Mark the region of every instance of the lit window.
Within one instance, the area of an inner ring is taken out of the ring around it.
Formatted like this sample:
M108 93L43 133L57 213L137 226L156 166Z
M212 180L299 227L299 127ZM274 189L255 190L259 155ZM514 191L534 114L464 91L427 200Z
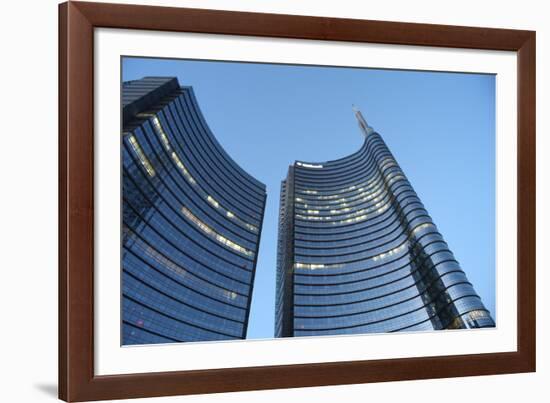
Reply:
M209 195L207 197L208 202L212 204L214 207L218 208L220 207L218 202L213 198Z
M166 268L182 276L184 276L187 274L185 270L149 246L147 246L146 251L147 255L151 256L154 260L161 264Z
M238 294L232 291L227 290L223 290L222 293L227 299L231 299L232 300L236 299L237 295Z
M306 163L299 162L295 163L299 166L301 166L309 168L314 168L318 169L319 168L323 168L323 165L317 164L310 164Z
M142 243L142 247L145 247L145 253L152 258L157 262L161 264L167 269L184 277L188 275L187 271L176 264L154 249L147 245L143 244ZM207 283L202 283L202 286L210 289L217 293L220 293L224 296L229 299L235 299L238 295L238 294L211 284Z
M386 258L386 257L390 257L400 252L405 249L406 245L406 241L399 246L375 256L372 257L372 260L375 261Z
M332 217L328 216L323 216L309 215L305 216L307 215L296 214L296 217L302 219L306 220L321 221L327 221L332 220Z
M136 116L144 118L150 118L155 129L161 139L164 146L167 151L188 182L193 185L196 185L196 181L186 167L179 156L173 148L166 134L158 117L151 113L141 113ZM253 232L258 232L258 228L255 226L240 219L232 212L221 207L219 203L214 198L209 195L204 195L204 191L200 188L199 191L204 197L206 197L208 202L218 209L222 210L226 216L240 223ZM152 176L154 175L154 170Z
M338 193L333 195L321 195L317 197L318 199L323 200L333 199L339 197Z
M171 156L174 161L183 174L186 179L193 185L197 182L195 180L191 175L175 151L171 152Z
M252 231L257 232L258 232L258 228L255 226L251 224L247 223L245 223L245 226Z
M170 143L168 137L164 131L158 117L153 114L149 113L142 113L137 115L140 117L151 117L155 130L158 134L161 139L164 146L167 151L169 151L172 158L186 179L192 184L196 184L196 182L187 169L176 152L174 151L171 152L170 151L172 148Z
M155 172L151 164L147 158L146 157L141 147L136 139L133 135L129 135L129 142L134 151L138 157L141 163L147 172L151 177L155 176Z
M155 128L159 134L163 143L165 147L169 152L170 149L170 144L167 136L163 129L159 120L157 116L153 116L152 120Z
M355 190L362 192L359 196L365 196L368 190L373 188L375 184L380 178L376 176L364 182L346 187L347 188L342 188L330 194L319 194L316 198L320 200L327 200L337 198L341 195L348 192ZM392 172L384 174L382 180L389 181L387 184L390 184L394 182L399 179L407 179L399 172ZM379 166L379 170L384 170L390 167L398 165L391 159L385 159ZM318 191L306 190L301 190L302 193L309 194L318 194ZM393 177L396 179L391 179Z
M324 264L304 263L297 262L293 265L295 269L305 269L314 270L324 268L337 268L343 266L340 264Z
M387 210L389 206L387 205L386 205L382 207L377 210L378 213L381 213Z
M487 312L482 310L472 310L474 311L470 311L468 315L469 315L470 319L474 320L485 319L483 318L488 318L489 316Z
M232 212L222 207L217 200L215 200L212 196L208 195L207 196L207 201L213 206L217 209L222 211L226 216L237 222L238 222L243 225L247 228L254 232L255 232L259 231L257 227L251 224L246 222L238 217Z
M361 221L366 220L368 216L367 214L364 214L359 216L338 221L333 223L334 224L343 224Z
M248 256L252 256L253 252L247 249L218 233L213 229L199 219L193 214L184 206L182 206L181 210L184 215L189 219L200 229L205 233L217 240L219 243L223 244L232 249Z

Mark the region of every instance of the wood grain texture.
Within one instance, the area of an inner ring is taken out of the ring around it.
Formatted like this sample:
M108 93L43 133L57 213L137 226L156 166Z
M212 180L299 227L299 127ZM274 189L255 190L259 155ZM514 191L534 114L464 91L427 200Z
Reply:
M60 22L64 25L60 31L66 35L61 39L60 60L64 76L60 78L60 91L59 98L64 108L60 113L64 121L60 123L60 141L59 158L61 163L59 173L60 193L59 230L60 256L60 290L59 310L60 340L59 391L60 397L70 401L76 401L87 396L93 377L93 235L94 231L93 188L94 179L93 154L93 30L91 22L76 8L73 2L60 5L61 15Z
M535 32L527 31L313 17L97 3L69 2L60 5L59 12L59 398L68 401L77 401L237 391L419 379L526 372L535 371L535 79ZM320 40L518 51L518 352L311 364L104 376L94 376L93 304L94 196L93 103L93 30L98 27L123 28Z
M534 372L536 364L536 242L536 94L536 36L534 31L518 50L518 135L517 139L518 147L517 154L518 160L517 173L518 177L517 202L518 214L517 218L518 228L517 238L518 266L518 349Z
M62 4L59 8L58 69L58 81L59 85L58 94L58 213L59 220L58 225L58 288L59 292L58 301L58 390L60 399L67 400L67 370L68 366L67 359L68 346L67 341L67 331L69 324L66 309L68 305L67 292L67 261L66 257L68 244L66 227L67 223L66 215L67 207L67 166L66 162L67 152L67 78L67 43L68 39L67 30L67 6Z

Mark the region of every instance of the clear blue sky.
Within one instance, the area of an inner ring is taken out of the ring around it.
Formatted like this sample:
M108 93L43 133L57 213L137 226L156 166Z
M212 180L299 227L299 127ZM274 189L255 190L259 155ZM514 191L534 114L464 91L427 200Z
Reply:
M360 109L370 125L381 134L478 293L496 320L495 303L495 76L488 75L263 64L134 58L123 58L123 80L137 79L146 76L177 76L180 84L193 87L202 111L211 129L221 144L237 163L267 186L268 196L258 261L248 334L248 338L272 338L273 334L278 208L280 182L286 175L288 166L296 160L325 161L340 158L356 151L361 146L363 138L351 109L353 103Z

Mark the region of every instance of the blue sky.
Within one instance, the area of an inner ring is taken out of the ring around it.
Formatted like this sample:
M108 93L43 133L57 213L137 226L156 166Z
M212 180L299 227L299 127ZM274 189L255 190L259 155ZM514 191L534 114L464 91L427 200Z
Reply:
M272 338L273 334L278 208L280 182L286 175L288 166L296 160L319 162L340 158L354 152L361 146L363 139L352 111L352 103L360 109L370 125L381 134L481 298L496 320L495 301L495 76L489 75L264 64L160 59L123 58L123 80L137 79L146 76L177 76L180 84L193 87L202 111L211 129L223 147L244 169L266 184L268 195L248 331L248 338Z

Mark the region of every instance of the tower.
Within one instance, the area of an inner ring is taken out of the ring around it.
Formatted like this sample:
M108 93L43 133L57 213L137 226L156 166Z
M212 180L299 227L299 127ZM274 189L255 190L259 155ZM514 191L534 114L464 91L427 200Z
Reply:
M494 321L475 291L409 182L380 135L371 127L358 109L353 107L364 141L360 149L347 157L327 162L296 162L289 167L288 175L282 183L280 199L275 337L306 336L493 327Z
M240 168L223 149L212 134L200 110L192 88L180 86L176 77L146 77L139 80L124 82L122 88L123 119L122 150L123 169L122 210L123 220L122 253L122 345L139 344L240 339L246 336L257 256L266 198L265 186Z

